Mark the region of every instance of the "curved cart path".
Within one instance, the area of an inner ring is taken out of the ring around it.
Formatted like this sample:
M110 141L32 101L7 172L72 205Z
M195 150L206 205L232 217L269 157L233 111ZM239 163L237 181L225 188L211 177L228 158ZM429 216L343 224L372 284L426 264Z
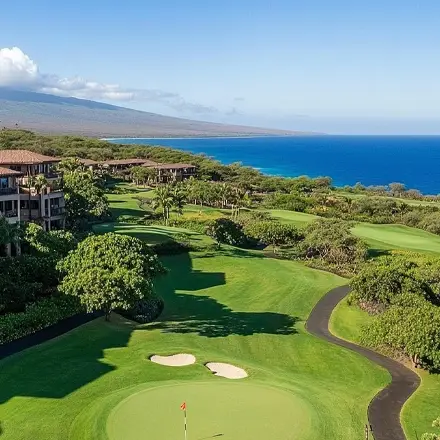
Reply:
M347 348L360 354L388 370L392 378L391 383L374 397L368 408L368 418L373 430L374 440L407 440L400 422L400 412L407 399L413 394L420 384L420 379L418 375L400 363L368 349L338 338L329 332L329 322L332 312L338 304L349 292L349 286L342 286L332 290L317 303L307 320L306 327L310 333L337 345Z

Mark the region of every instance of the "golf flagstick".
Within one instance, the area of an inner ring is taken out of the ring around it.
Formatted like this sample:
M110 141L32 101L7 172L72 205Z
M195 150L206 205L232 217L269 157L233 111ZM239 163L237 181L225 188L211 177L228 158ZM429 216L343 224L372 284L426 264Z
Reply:
M187 440L187 415L186 402L183 402L180 407L180 409L184 411L184 439Z

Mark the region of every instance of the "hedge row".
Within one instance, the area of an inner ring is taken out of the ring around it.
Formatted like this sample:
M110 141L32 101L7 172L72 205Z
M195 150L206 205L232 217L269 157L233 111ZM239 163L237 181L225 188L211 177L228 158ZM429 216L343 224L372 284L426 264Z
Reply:
M4 344L36 332L52 325L64 319L85 311L76 299L78 298L63 295L59 295L43 299L33 304L29 304L24 312L7 314L0 317L0 344Z

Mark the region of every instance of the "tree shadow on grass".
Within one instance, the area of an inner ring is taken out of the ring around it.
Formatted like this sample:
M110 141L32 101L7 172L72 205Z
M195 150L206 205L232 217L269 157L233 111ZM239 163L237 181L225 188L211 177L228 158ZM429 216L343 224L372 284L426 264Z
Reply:
M16 396L26 396L50 398L62 398L89 383L108 373L112 372L116 367L100 361L104 358L105 349L126 347L134 327L119 325L114 322L106 323L102 317L97 319L46 343L39 345L6 359L0 363L0 369L5 375L0 374L0 404Z
M205 289L214 285L218 286L226 284L224 273L208 273L192 270L190 261L190 270L188 270L188 255L184 254L178 258L182 264L174 264L168 277L159 284L159 293L164 300L165 310L155 323L149 325L147 329L159 329L166 333L195 333L201 336L210 337L224 337L230 335L238 335L247 336L259 333L282 335L289 335L297 333L295 326L299 318L284 314L269 312L255 312L235 311L211 297L200 295L193 295L189 293L176 293L177 289L189 292ZM223 255L240 256L244 258L262 258L245 252L233 248L223 250ZM198 258L204 258L207 254L204 254Z
M191 257L187 254L164 258L166 265L171 266L171 272L157 282L158 290L165 302L165 311L155 323L140 327L131 321L117 317L107 324L103 318L90 322L58 338L24 351L0 362L0 404L6 402L13 397L20 396L61 399L118 368L104 360L106 349L126 348L134 329L149 331L157 328L165 333L194 333L208 338L232 335L241 335L246 336L258 333L281 335L288 335L297 333L294 327L297 318L277 313L235 311L211 297L203 294L197 295L195 292L227 284L224 272L201 272L193 269ZM245 258L252 258L239 251L233 249L224 251ZM91 400L100 396L94 394L94 387L89 387L87 391ZM177 293L177 291L185 291L191 293Z

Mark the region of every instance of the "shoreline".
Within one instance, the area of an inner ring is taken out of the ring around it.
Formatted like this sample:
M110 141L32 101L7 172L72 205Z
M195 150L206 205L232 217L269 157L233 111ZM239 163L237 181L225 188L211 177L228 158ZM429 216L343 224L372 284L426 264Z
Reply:
M114 141L131 139L136 140L181 140L216 139L241 139L280 138L290 138L305 137L309 137L310 135L305 135L300 134L296 135L253 135L231 136L198 136L176 137L123 137L105 138L101 138L98 140L107 141ZM315 136L326 136L328 135L322 134L312 135Z

